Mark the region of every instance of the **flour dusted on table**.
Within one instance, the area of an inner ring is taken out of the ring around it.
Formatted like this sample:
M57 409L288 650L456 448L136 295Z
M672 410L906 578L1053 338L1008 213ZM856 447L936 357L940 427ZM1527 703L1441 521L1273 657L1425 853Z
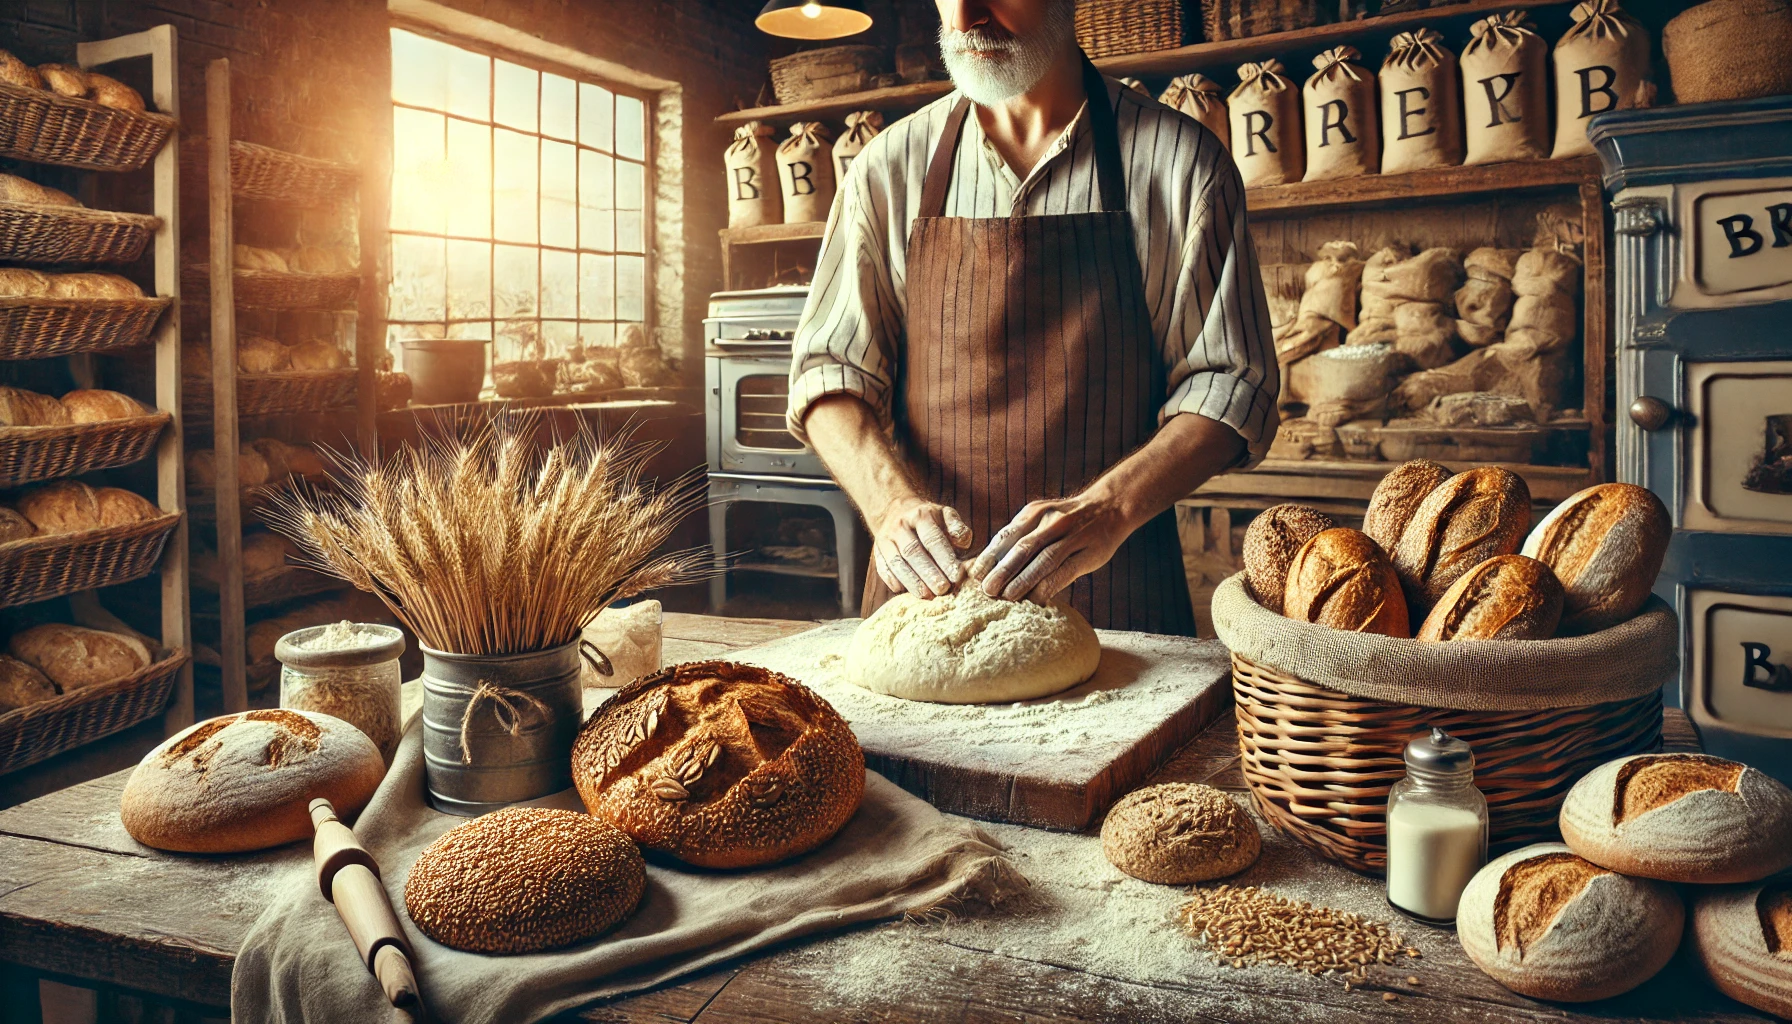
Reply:
M1376 76L1358 62L1362 54L1352 46L1337 46L1312 59L1316 71L1303 86L1303 114L1306 128L1305 171L1303 180L1314 181L1376 173L1379 169L1380 145L1376 113Z
M1478 20L1471 28L1473 37L1460 55L1466 139L1466 164L1476 164L1548 157L1549 145L1546 68L1547 46L1521 11L1512 11Z
M729 228L739 228L781 223L782 207L777 183L778 167L772 127L762 122L753 121L738 127L724 157L728 180L729 212Z
M1159 98L1162 103L1194 118L1211 131L1229 149L1231 143L1227 102L1219 85L1199 72L1175 77Z
M1304 170L1304 153L1300 121L1301 96L1294 82L1283 75L1284 66L1274 59L1262 62L1242 64L1238 70L1240 84L1227 101L1231 143L1230 150L1246 188L1300 181Z
M1616 0L1583 0L1572 9L1573 25L1564 33L1552 52L1556 97L1556 131L1552 157L1558 159L1591 154L1595 151L1586 133L1587 121L1595 114L1652 105L1655 89L1650 79L1650 40L1643 26L1620 8Z
M830 136L821 122L801 122L791 126L790 136L778 146L776 157L784 223L822 222L827 219L836 191Z
M1443 44L1443 35L1427 27L1395 35L1378 77L1382 130L1381 174L1393 174L1460 164L1464 159L1458 63L1455 55Z

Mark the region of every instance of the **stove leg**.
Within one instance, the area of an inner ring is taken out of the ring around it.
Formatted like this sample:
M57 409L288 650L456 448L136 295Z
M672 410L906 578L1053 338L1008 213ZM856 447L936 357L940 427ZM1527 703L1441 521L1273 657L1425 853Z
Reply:
M837 501L829 503L829 511L833 519L836 539L837 569L841 615L848 618L859 616L863 584L860 577L867 560L867 554L859 551L857 514L842 493Z
M710 503L708 509L712 562L715 572L709 582L709 613L716 615L721 615L727 599L727 579L726 516L729 498L718 494L712 486L710 493Z

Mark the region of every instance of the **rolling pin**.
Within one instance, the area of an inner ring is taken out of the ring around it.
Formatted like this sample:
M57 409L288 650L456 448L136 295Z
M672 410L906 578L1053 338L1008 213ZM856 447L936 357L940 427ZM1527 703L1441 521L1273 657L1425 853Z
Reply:
M383 887L375 858L359 844L352 830L340 822L330 801L322 798L311 801L309 809L315 830L314 854L319 886L324 897L335 905L366 967L375 975L391 1004L421 1020L424 1012L412 965L413 954Z

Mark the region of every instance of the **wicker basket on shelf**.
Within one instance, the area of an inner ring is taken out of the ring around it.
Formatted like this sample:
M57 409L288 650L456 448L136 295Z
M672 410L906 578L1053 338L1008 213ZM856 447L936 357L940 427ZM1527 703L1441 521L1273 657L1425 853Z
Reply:
M861 45L844 45L803 51L770 61L770 71L774 94L780 104L791 104L872 89L885 59L880 47Z
M237 379L237 415L248 416L320 411L351 405L356 401L357 372L352 367L334 370L285 371L265 374L238 374ZM212 381L207 377L182 377L182 403L190 418L209 418L213 397Z
M44 163L100 170L138 170L160 150L178 125L175 119L162 114L114 109L91 101L60 96L48 91L0 83L0 155Z
M0 773L9 772L123 730L161 714L168 705L178 673L189 659L184 651L157 650L155 662L131 675L108 683L79 689L0 714Z
M0 427L0 487L11 487L29 482L76 475L84 472L130 464L145 458L172 417L169 413L155 413L146 415L79 424L43 426Z
M298 566L284 566L268 572L245 576L243 580L244 607L261 608L342 589L348 586L343 580ZM195 590L215 596L218 590L217 581L194 576L193 583Z
M167 298L123 299L116 300L84 299L0 298L0 360L39 359L81 352L98 352L145 344L160 317L173 301Z
M1185 39L1183 0L1079 0L1076 7L1076 34L1079 45L1088 56L1095 58L1172 49L1182 45Z
M182 518L178 513L170 513L151 520L75 533L37 536L0 545L0 607L24 604L80 591L108 587L146 576L156 570L165 542Z
M1203 33L1207 41L1217 41L1242 38L1313 27L1332 20L1331 13L1335 8L1320 4L1315 0L1201 0Z
M336 274L312 274L236 269L233 275L233 292L236 305L265 308L340 311L354 309L361 280L358 273ZM209 295L209 269L203 265L188 265L183 272L182 284L184 295L203 302Z
M1678 674L1678 625L1672 610L1655 598L1632 620L1592 636L1548 640L1437 644L1340 631L1285 618L1250 599L1239 574L1221 583L1213 598L1214 631L1230 647L1243 773L1258 811L1272 825L1321 855L1359 871L1382 873L1386 866L1386 797L1404 773L1403 748L1415 736L1436 725L1471 743L1476 757L1475 781L1489 803L1491 843L1499 846L1555 837L1557 813L1569 788L1585 771L1613 758L1660 749L1662 716L1661 685Z
M231 142L230 165L232 192L238 196L301 203L322 203L339 201L357 187L357 174L354 168L329 161L302 156L239 140Z
M0 260L18 263L47 264L127 263L137 259L162 222L159 217L76 207L0 202Z

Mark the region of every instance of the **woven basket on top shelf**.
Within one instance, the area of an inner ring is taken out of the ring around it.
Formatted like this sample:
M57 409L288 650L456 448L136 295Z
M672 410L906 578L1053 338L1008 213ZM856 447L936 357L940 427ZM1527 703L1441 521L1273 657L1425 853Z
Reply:
M245 576L243 580L244 607L252 609L267 607L346 588L350 585L341 579L298 566L283 566L272 571ZM196 576L192 579L194 589L215 599L218 592L217 582Z
M78 424L43 426L0 427L0 487L12 487L29 482L57 478L134 463L148 456L164 428L173 420L169 413L154 413L145 415Z
M1312 27L1331 20L1335 9L1313 0L1201 0L1202 24L1205 40L1216 41L1243 38Z
M322 203L338 201L354 191L358 182L355 168L329 161L302 156L238 140L231 143L230 164L232 190L237 196L301 203Z
M233 273L234 300L238 306L331 311L351 310L355 307L360 281L359 273L335 274L313 274L237 269ZM210 294L210 271L205 265L189 265L183 271L182 284L184 296L203 302Z
M780 104L798 103L866 90L873 88L884 60L882 48L863 45L843 45L802 51L770 61L770 71L774 94Z
M155 570L168 537L182 519L179 513L170 513L150 520L74 533L32 537L0 545L0 607L24 604L77 592L111 586L146 576Z
M285 413L313 412L353 405L356 400L357 371L352 368L333 370L286 371L264 374L238 374L237 379L237 414L244 417ZM182 401L190 419L210 418L214 390L210 377L188 377L182 379Z
M0 360L38 359L81 352L98 352L145 344L163 312L173 303L170 298L118 299L0 298Z
M67 206L0 202L0 260L17 263L42 264L76 264L127 263L137 259L162 223L160 217Z
M48 91L0 83L0 155L38 162L101 170L127 171L140 169L161 149L177 126L176 120L163 114L117 110L91 101L60 96Z
M1092 58L1172 49L1182 45L1185 37L1183 0L1080 0L1076 7L1076 37L1083 51Z
M161 714L168 705L178 673L189 660L185 651L157 650L155 662L131 675L108 683L80 688L0 715L0 773L9 772L123 730Z

